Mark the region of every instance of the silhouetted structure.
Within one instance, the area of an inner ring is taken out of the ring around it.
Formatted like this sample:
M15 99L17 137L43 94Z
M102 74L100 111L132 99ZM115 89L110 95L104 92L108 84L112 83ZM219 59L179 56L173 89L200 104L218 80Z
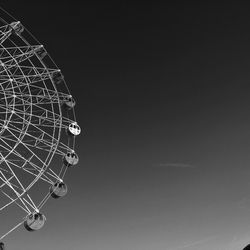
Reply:
M5 247L3 242L0 242L0 250L5 250Z
M245 247L244 248L243 250L250 250L250 244L249 244Z

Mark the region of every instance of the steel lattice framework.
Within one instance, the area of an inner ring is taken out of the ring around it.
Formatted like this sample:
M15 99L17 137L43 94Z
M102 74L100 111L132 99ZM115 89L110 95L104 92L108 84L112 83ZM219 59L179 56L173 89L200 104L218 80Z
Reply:
M74 151L75 145L75 136L80 133L80 128L76 122L74 110L75 101L70 94L62 74L47 52L43 45L39 44L35 38L27 31L19 21L8 22L0 17L1 28L0 26L0 192L0 212L12 205L18 206L24 211L26 215L21 222L11 229L6 235L17 227L26 220L27 216L38 213L51 194L49 190L36 197L32 196L32 189L41 181L51 186L62 182L67 169L78 162L78 157ZM30 44L29 40L35 44Z

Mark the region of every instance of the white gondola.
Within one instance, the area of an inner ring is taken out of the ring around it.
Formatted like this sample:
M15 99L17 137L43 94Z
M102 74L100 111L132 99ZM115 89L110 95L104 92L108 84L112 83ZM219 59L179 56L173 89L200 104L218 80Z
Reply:
M68 133L68 135L72 136L76 136L80 134L81 133L81 129L79 125L78 126L77 122L75 122L71 123L68 127L67 131Z
M42 60L47 54L47 52L42 45L41 47L39 47L36 51L37 56Z
M13 30L13 32L19 35L24 31L24 27L23 26L20 22L20 21L16 22L12 22L10 25L10 26Z
M29 231L35 231L41 229L43 227L46 220L46 218L43 214L39 213L34 213L30 214L24 222L24 227Z
M60 71L56 71L58 72L53 73L52 77L53 83L57 84L57 85L63 82L64 81L64 77L62 73Z
M64 165L69 167L72 166L76 165L79 161L79 159L76 153L72 151L73 152L69 152L66 154L65 155L63 159L63 161Z
M65 97L63 102L63 106L68 110L70 110L75 107L76 103L72 96L70 95L66 97Z
M51 197L55 198L55 199L65 196L67 193L67 185L65 183L61 182L56 182L55 184L50 187L50 191Z

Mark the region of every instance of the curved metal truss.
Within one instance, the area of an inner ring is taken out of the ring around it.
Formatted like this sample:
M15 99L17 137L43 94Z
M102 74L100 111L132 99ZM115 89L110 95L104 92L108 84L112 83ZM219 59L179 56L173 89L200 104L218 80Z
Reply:
M74 151L75 143L75 136L80 133L80 128L76 122L74 110L75 101L70 94L61 72L48 54L43 45L39 44L35 38L27 31L19 21L12 20L12 22L0 18L1 27L0 28L0 211L6 209L11 205L19 206L26 214L21 222L25 221L31 214L38 213L51 194L49 189L40 190L38 195L33 195L32 190L42 181L51 187L57 183L63 183L63 179L68 167L78 162L78 157ZM2 238L15 228L20 225L20 223L3 236ZM12 19L8 16L8 20Z

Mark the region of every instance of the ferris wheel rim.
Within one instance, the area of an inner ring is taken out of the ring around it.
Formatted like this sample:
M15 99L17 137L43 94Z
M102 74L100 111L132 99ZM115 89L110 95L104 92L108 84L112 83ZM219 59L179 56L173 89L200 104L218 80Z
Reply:
M27 192L40 178L48 167L55 153L58 146L58 143L56 147L53 147L52 155L49 159L46 169L40 171L40 172L28 188L26 188L24 192L18 197L12 201L11 200L11 204L15 202ZM58 69L58 67L54 61L48 53L47 55L51 62L52 62L56 69ZM34 41L35 40L40 44L38 40L26 29L25 29L29 34L29 35L33 37ZM26 40L21 36L19 37L29 46L31 46L27 40ZM38 58L38 59L44 67L45 68L47 69L47 67L43 61ZM64 82L64 86L66 87L68 95L69 94L70 94L68 87L65 81ZM75 117L75 112L73 107L72 112L74 120L76 120ZM13 152L13 151L20 142L21 141L20 139L11 152ZM73 141L72 147L73 151L75 147L75 141ZM62 130L60 128L58 136L59 138ZM53 85L55 84L53 83L52 79L50 79ZM54 86L55 87L55 91L57 91L57 88ZM46 159L48 159L49 155L49 153L47 157ZM12 17L14 21L16 19ZM60 111L60 115L61 113L61 109L59 109ZM59 106L60 108L60 104L58 101ZM11 117L11 115L9 118L10 121ZM22 136L23 139L24 135L24 133ZM12 41L14 44L14 45L16 44ZM1 17L0 19L3 20ZM8 22L3 21L6 23ZM8 15L10 14L8 13L7 13ZM2 9L1 6L0 8ZM63 175L64 176L65 172ZM5 11L4 9L3 11ZM59 98L58 99L59 101Z

